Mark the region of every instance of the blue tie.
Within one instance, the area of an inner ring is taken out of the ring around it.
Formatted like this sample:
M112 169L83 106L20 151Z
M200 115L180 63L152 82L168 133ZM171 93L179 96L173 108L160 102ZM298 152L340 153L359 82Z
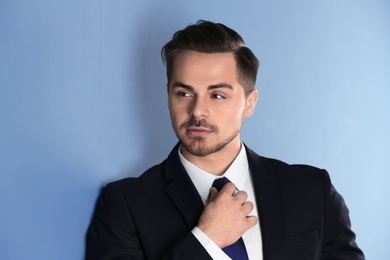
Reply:
M228 246L222 249L228 256L234 260L249 260L245 246L242 237L240 239L231 245ZM212 187L213 185L219 192L223 187L224 185L230 182L230 180L225 177L214 180Z

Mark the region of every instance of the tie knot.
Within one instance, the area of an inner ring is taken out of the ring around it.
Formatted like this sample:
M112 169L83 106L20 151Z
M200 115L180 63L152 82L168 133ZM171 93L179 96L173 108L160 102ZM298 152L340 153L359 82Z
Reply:
M224 186L224 185L230 182L231 182L228 178L224 177L220 178L219 178L215 180L214 181L212 187L215 187L219 192Z

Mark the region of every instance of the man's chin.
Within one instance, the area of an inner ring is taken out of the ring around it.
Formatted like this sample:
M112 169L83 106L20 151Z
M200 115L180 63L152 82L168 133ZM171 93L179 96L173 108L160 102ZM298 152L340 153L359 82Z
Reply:
M185 152L189 153L190 155L200 157L204 157L216 152L217 152L224 148L225 145L217 145L213 147L207 146L201 143L202 140L194 140L193 142L189 144L182 141L180 141L182 146L185 150ZM204 138L200 138L198 139L202 139Z

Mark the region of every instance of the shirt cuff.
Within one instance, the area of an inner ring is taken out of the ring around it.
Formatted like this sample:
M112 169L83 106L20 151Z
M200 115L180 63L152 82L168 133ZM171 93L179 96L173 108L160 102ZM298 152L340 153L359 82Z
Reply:
M198 240L205 249L213 259L224 260L231 260L231 258L224 253L223 250L218 247L206 234L197 227L194 227L194 228L191 232Z

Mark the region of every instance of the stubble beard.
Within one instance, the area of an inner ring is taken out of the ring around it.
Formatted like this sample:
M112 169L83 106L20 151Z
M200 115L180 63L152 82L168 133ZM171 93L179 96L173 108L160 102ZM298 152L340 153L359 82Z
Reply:
M239 135L243 123L243 119L240 127L231 135L227 138L211 146L209 146L206 139L208 137L190 137L189 142L180 137L179 133L176 134L181 144L189 154L200 157L204 157L209 155L220 151L224 148L230 143ZM180 127L185 129L190 126L194 125L195 126L200 126L207 127L213 130L214 133L218 133L219 129L215 126L209 124L203 120L197 121L192 119L190 122L184 124Z

